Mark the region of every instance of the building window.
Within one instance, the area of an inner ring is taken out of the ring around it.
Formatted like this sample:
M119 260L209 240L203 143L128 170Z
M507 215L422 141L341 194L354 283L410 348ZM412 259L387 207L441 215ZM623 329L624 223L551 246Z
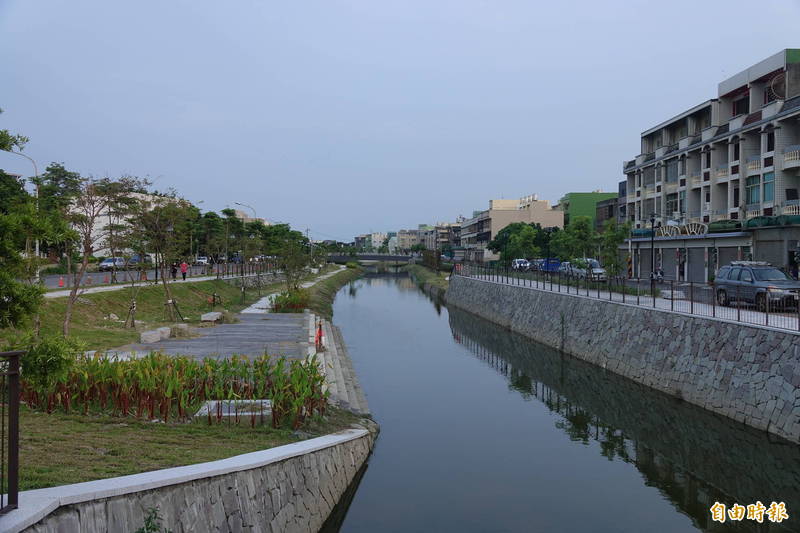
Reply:
M739 161L740 159L740 144L737 139L733 146L733 161Z
M678 193L668 194L666 197L666 214L668 217L672 217L674 213L679 212L678 197Z
M774 202L774 172L770 172L763 175L763 194L764 202Z
M767 133L766 148L766 152L770 152L774 151L775 143L775 136L774 131L770 131Z
M745 114L749 113L749 96L745 96L733 102L733 116Z
M704 167L702 168L710 168L711 166L711 155L710 151L706 151L703 158L704 162Z
M753 176L746 179L746 204L750 205L753 204L760 204L760 176Z
M676 182L678 175L678 160L672 160L667 163L666 168L666 182Z
M678 193L679 197L679 211L682 215L686 213L686 192L685 190Z

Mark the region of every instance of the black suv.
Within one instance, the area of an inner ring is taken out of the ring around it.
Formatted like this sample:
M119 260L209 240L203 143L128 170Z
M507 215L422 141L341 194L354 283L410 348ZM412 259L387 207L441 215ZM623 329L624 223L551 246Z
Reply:
M755 304L758 310L777 309L797 306L800 295L800 282L794 280L784 272L766 262L748 261L734 261L729 265L721 267L714 282L717 301L719 305L727 306L733 301Z

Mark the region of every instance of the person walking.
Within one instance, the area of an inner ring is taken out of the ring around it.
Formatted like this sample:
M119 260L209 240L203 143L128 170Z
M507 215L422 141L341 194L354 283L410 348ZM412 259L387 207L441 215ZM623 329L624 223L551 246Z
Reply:
M184 259L180 265L180 268L182 276L183 281L186 281L187 273L188 269L188 265Z
M177 262L173 262L171 266L171 273L173 281L176 280L177 276L178 267Z

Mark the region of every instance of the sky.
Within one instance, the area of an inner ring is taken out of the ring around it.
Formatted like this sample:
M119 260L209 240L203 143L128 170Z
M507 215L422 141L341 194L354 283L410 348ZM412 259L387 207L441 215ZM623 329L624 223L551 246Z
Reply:
M609 1L425 0L225 1L188 0L119 2L104 0L0 0L0 127L30 137L25 151L42 169L55 160L84 175L149 177L159 191L172 188L205 211L250 204L259 216L309 231L314 238L351 241L355 234L417 227L485 209L492 198L515 198L534 193L554 203L567 191L615 190L622 176L622 162L638 155L640 132L716 95L718 82L785 48L800 47L800 0L728 1ZM0 169L31 176L32 164L20 157L0 152Z

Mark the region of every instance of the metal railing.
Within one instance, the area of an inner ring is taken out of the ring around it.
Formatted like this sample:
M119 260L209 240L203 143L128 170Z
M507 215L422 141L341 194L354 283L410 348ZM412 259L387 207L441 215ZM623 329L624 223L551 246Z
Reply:
M19 477L19 434L20 376L19 369L20 357L25 353L20 351L0 352L0 514L4 514L18 507Z
M521 288L566 294L650 308L665 311L796 331L800 331L800 306L797 293L787 292L780 294L758 291L749 285L730 286L671 280L658 281L645 278L614 277L598 280L557 272L531 271L522 272L503 267L478 264L457 264L452 275L466 277L503 285L517 286Z

